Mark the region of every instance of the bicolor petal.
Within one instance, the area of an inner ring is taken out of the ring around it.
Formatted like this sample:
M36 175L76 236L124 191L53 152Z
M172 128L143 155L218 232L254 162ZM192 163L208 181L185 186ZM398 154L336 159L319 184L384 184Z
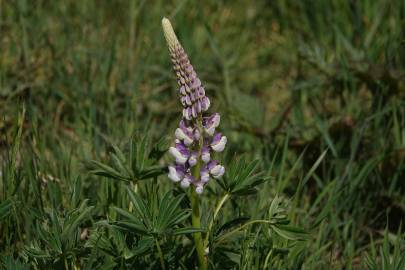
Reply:
M227 138L226 136L222 136L221 133L216 133L218 134L215 134L211 143L211 148L216 152L222 152L224 149L227 142Z
M215 113L209 117L203 118L203 126L205 131L208 135L213 136L215 131L215 128L219 126L220 120L220 115L217 113Z
M184 176L184 166L180 166L178 165L176 166L170 166L168 167L169 171L168 177L174 182L178 182L182 180Z
M209 147L205 146L202 149L201 153L201 157L204 163L208 163L209 162L211 157L210 156L210 151Z
M190 166L191 167L196 165L197 163L197 154L198 153L194 152L190 155L188 162Z
M201 182L206 183L209 181L210 176L208 168L204 167L200 170L200 172Z
M201 99L201 107L202 111L207 111L210 106L210 101L208 97L206 96L202 98Z
M225 169L222 165L217 165L211 169L210 172L214 178L218 178L222 177L223 173L224 175Z
M175 134L176 138L183 141L186 146L191 145L193 142L193 138L188 135L185 131L185 130L181 128L177 128L175 132Z
M197 185L195 190L197 194L201 195L202 194L204 189L203 185L199 184Z
M176 163L183 164L185 164L188 159L189 155L188 150L181 147L183 145L179 144L176 144L176 147L170 147L169 150L170 154L176 159Z
M190 183L188 179L184 178L180 183L180 186L185 189L186 187L187 189L190 185Z

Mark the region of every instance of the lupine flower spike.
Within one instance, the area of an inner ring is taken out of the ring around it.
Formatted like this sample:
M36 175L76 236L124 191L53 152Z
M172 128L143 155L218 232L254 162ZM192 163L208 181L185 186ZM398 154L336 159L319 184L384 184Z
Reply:
M206 115L210 105L210 100L205 94L205 90L193 67L190 62L186 53L178 40L168 19L164 18L162 22L165 38L167 42L172 63L179 87L179 93L180 101L183 107L182 112L182 119L179 124L179 126L175 131L176 140L174 146L170 148L169 152L175 159L175 165L169 166L169 172L168 177L174 182L179 182L182 188L194 187L197 194L201 194L205 186L211 178L219 178L224 174L225 168L216 161L211 159L213 152L222 152L228 139L220 133L215 133L220 123L220 116L217 112L210 115Z

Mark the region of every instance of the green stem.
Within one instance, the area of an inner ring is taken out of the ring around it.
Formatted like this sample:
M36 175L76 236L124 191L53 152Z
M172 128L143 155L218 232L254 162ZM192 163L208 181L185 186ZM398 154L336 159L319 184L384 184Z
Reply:
M64 256L64 265L66 270L69 270L68 264L66 256Z
M207 270L207 260L205 254L204 245L201 232L197 232L193 234L193 236L196 250L198 258L199 266L199 270ZM199 196L196 192L194 188L191 188L190 198L192 211L192 226L199 229L201 228L200 213L200 203ZM195 150L196 150L199 156L201 156L201 152L203 144L202 133L203 129L202 128L202 117L200 114L197 120L197 126L200 132L201 136L198 144ZM195 179L200 179L200 169L202 165L199 158L197 163L192 169L192 174Z
M193 235L199 263L200 269L201 270L206 270L207 268L207 260L206 262L204 247L201 232L197 232L193 234ZM200 216L199 201L198 194L196 193L194 189L192 189L191 192L191 196L192 218L192 226L195 228L201 228Z
M161 265L161 268L164 270L166 270L163 254L158 240L159 239L155 238L155 242L159 256Z

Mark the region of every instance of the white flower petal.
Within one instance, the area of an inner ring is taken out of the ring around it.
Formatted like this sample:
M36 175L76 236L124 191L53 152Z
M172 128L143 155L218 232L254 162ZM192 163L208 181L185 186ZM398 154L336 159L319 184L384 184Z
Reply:
M176 170L173 166L170 166L168 167L169 171L168 177L174 182L179 182L181 179L180 175L178 174Z
M170 147L169 150L170 154L174 157L175 157L177 163L181 164L185 164L188 158L183 156L179 151L179 150L174 147Z
M185 142L183 143L187 146L191 145L193 142L193 140L187 136L186 136L183 141Z
M213 126L211 126L207 129L205 129L206 133L211 136L213 136L213 135L215 131L215 126L211 125Z
M222 137L218 143L214 145L211 145L211 148L216 152L222 152L224 149L227 142L227 138L226 136L222 136Z
M225 168L224 167L220 165L216 165L215 167L210 170L212 171L210 171L214 178L219 178L224 174L225 170Z
M220 116L217 112L213 118L213 125L214 127L218 127L220 123Z
M208 163L210 160L210 154L208 151L202 154L202 159L204 163Z
M210 171L211 174L216 175L220 172L221 166L222 165L217 165L213 167Z
M201 180L204 184L205 183L209 181L209 177L210 177L208 173L206 174L202 174L201 176Z
M176 138L180 140L184 140L187 136L186 135L181 128L177 128L175 132L175 134Z
M193 143L193 139L188 136L187 135L181 128L177 128L175 132L175 135L178 140L183 140L184 144L187 146L191 145Z
M198 185L195 190L197 194L200 194L198 195L202 194L203 190L204 189L202 185Z
M192 155L191 155L188 161L189 165L192 166L196 165L197 161L196 156Z
M190 186L190 182L185 178L180 182L180 186L183 188L188 188Z

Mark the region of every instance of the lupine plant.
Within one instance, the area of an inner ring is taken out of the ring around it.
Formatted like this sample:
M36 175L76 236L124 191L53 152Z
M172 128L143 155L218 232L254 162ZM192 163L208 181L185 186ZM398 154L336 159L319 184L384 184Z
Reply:
M168 149L175 159L175 165L169 167L169 173L168 177L174 182L180 182L181 188L189 188L191 185L190 197L192 212L192 225L196 228L200 228L200 201L199 196L203 193L204 187L209 181L211 177L217 179L223 176L225 169L219 162L211 158L213 152L222 152L228 139L216 130L220 122L220 117L219 113L214 113L210 116L205 115L210 106L210 100L205 94L205 90L193 67L190 62L186 53L177 38L170 22L166 17L162 21L162 25L179 87L180 100L183 107L182 118L175 132L175 146ZM195 232L194 237L195 245L198 256L199 264L201 269L207 269L207 264L204 253L209 251L204 245L201 232Z
M200 196L203 196L204 186L208 184L210 179L220 180L225 172L225 168L214 158L214 154L224 151L228 138L217 131L220 123L220 114L216 112L209 115L210 102L201 81L198 77L184 49L178 39L168 18L163 18L162 26L179 88L178 92L182 108L182 118L175 132L175 144L168 150L175 160L175 164L168 167L169 172L168 176L173 182L178 183L184 189L190 189L188 193L191 202L192 214L192 226L197 229L201 229ZM253 188L263 182L265 178L252 175L257 163L254 162L245 167L243 162L238 164L239 174L235 173L236 170L231 170L231 179L226 182L236 184L227 189L226 193L215 210L214 220L220 209L231 193L239 183L241 190L249 194L249 188ZM193 236L200 269L207 269L207 256L209 252L209 246L208 239L210 231L204 241L201 232L195 232ZM251 223L262 222L272 224L272 221L255 221ZM224 188L228 185L224 181L222 187ZM212 230L212 224L210 224L208 230ZM249 182L249 177L255 180ZM274 221L273 225L278 224Z
M232 240L239 238L242 232L258 224L267 225L272 238L276 241L299 241L306 238L305 232L289 224L282 199L275 198L269 206L264 219L251 219L245 216L237 216L218 227L218 217L226 202L238 197L256 194L258 186L269 179L264 172L258 172L259 162L255 160L247 162L243 157L232 161L227 171L218 160L227 143L227 137L219 133L220 116L219 112L209 113L210 101L206 95L205 90L176 35L169 20L165 18L161 22L178 85L178 94L181 106L178 106L181 116L178 126L173 132L174 142L166 149L173 161L167 168L167 177L175 186L174 199L168 191L161 199L156 192L156 180L163 175L162 167L157 164L165 151L161 139L154 147L147 147L150 143L145 136L140 140L136 138L131 140L127 156L119 147L112 145L111 164L107 164L97 161L90 161L87 165L92 174L103 176L130 184L125 190L129 197L129 208L125 203L120 206L112 205L109 219L98 222L99 229L91 235L88 247L99 247L107 253L114 252L116 257L124 257L126 261L137 260L136 267L143 267L151 262L147 259L140 262L139 256L144 256L156 249L161 269L172 268L187 265L192 268L198 262L199 269L225 267L229 262L220 262L221 258L229 256L223 252L233 250ZM209 204L210 213L203 213L202 203L209 194L206 190L209 183L212 191L216 185L219 189L215 205ZM196 260L193 255L184 257L185 248L178 237L192 234ZM135 235L131 249L127 243L120 242L126 232ZM144 188L138 189L142 182L149 179L155 179L153 186L146 185L146 192L142 198ZM168 239L177 239L176 248L172 248L170 253L167 249ZM115 245L123 246L123 252L117 254L113 247ZM270 251L265 260L268 265L273 264ZM183 197L187 197L191 211L184 203ZM186 221L191 216L190 224Z

